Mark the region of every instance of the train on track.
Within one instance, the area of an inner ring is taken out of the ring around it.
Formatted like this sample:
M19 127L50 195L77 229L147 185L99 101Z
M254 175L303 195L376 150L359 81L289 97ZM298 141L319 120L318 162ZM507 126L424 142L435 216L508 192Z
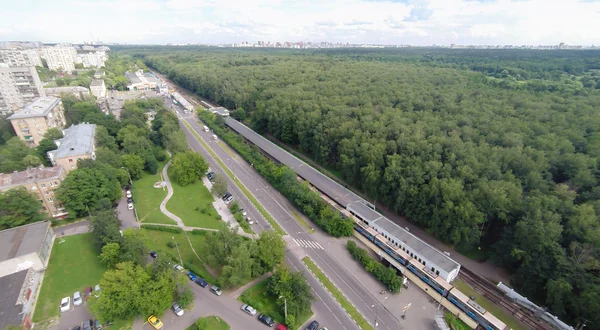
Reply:
M394 266L404 273L412 282L419 281L418 285L422 288L433 298L456 315L457 309L469 317L481 327L486 330L508 330L509 328L501 321L477 303L471 298L464 294L455 287L417 261L401 248L392 243L389 239L379 232L377 226L371 226L365 221L355 219L354 229L369 241L383 251L404 268L404 271L394 264Z

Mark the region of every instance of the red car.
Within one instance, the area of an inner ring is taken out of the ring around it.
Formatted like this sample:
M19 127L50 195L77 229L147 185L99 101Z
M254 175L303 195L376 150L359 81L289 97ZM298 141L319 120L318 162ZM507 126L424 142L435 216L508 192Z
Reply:
M288 330L288 328L282 324L278 324L276 328L274 329L277 330Z
M87 301L90 296L92 292L92 287L88 287L85 289L84 296L84 300Z

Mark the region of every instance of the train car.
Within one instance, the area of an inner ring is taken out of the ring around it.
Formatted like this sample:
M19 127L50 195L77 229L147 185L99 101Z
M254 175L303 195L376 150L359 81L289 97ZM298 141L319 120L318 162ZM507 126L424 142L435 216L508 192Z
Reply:
M438 275L432 272L423 265L416 260L410 258L407 268L409 270L434 289L443 296L447 296L448 291L453 287L438 276Z
M470 298L455 288L452 288L446 298L479 324L486 330L508 330L508 327L502 322Z
M375 238L374 243L382 249L396 261L404 266L406 266L407 262L407 259L398 254L396 250L398 248L394 245L390 244L390 241L382 235L378 234Z
M355 226L354 227L356 231L357 231L372 241L375 242L375 238L378 234L374 229L363 224L359 222L355 222Z

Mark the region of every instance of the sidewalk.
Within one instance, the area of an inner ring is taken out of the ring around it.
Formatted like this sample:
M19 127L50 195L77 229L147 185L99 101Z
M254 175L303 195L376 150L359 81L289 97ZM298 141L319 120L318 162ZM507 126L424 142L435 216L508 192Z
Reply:
M241 287L230 293L231 296L236 299L240 296L248 289L258 283L262 281L268 277L272 275L272 272L268 272L257 278L253 280Z

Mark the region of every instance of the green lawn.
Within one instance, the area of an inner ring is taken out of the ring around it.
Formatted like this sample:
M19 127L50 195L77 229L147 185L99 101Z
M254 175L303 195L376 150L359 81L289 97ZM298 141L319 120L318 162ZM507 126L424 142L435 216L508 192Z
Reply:
M444 318L453 330L471 330L471 327L455 316L451 313L447 311L444 315Z
M186 233L174 233L144 229L142 228L147 238L146 244L149 248L158 252L159 254L164 253L168 254L179 263L179 256L176 248L171 248L167 246L168 242L175 240L179 245L179 251L184 264L183 266L187 268L193 267L192 272L193 271L203 278L208 282L215 285L218 281L208 272L203 264L195 255L186 237ZM202 255L201 245L204 240L204 236L188 234L190 240L199 256L201 257Z
M160 204L167 194L166 188L162 189L153 188L154 183L161 181L161 173L164 163L162 163L156 175L144 172L139 180L133 182L132 193L139 220L145 223L177 224L161 212L159 208Z
M224 221L216 219L219 215L212 205L214 199L210 192L204 185L201 179L195 183L185 186L181 186L173 181L172 184L174 192L173 195L166 205L167 209L181 218L186 226L206 228L219 229L219 225Z
M209 317L204 317L197 320L196 323L187 328L186 330L229 330L230 326L223 320L217 316L207 316Z
M115 320L112 326L104 327L112 330L130 330L134 327L133 326L134 319L131 319L127 320Z
M60 243L61 239L57 238L54 244L48 267L45 273L33 320L35 322L59 315L59 303L62 298L68 296L72 296L74 292L79 290L83 292L86 287L97 285L106 268L99 261L97 252L93 246L91 238L92 234L89 233L85 234L64 237L64 242Z
M471 287L462 281L460 280L456 280L455 285L458 289L468 297L475 296L477 303L487 310L513 330L526 330L527 328L520 323L509 314L500 307L493 303L489 300L477 292Z
M256 308L258 312L263 313L269 316L279 323L284 323L284 316L278 310L276 303L277 297L272 296L268 293L267 288L268 278L253 286L244 292L238 299L239 300Z

